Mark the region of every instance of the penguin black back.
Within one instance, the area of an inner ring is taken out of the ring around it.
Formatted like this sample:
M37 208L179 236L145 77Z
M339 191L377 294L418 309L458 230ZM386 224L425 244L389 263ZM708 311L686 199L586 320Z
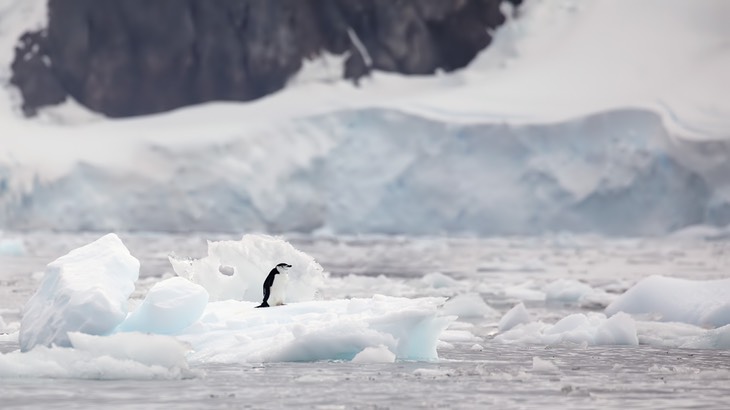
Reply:
M271 270L264 281L263 286L263 301L257 308L269 307L268 300L271 294L271 289L276 279L276 275L285 271L292 267L292 265L285 263L279 263Z

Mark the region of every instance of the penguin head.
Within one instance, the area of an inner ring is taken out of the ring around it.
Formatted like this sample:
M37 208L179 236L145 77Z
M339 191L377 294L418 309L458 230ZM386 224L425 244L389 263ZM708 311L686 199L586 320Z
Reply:
M277 273L282 273L291 268L292 266L292 265L285 263L278 263L280 264L276 265L276 270L279 272Z

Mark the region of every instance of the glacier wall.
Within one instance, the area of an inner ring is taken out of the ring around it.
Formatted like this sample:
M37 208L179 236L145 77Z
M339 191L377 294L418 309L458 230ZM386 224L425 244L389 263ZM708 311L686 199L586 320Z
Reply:
M14 189L13 175L33 173L21 166L0 163L0 229L192 231L244 231L415 234L474 234L481 235L536 234L554 231L590 232L614 235L658 235L695 224L724 225L730 223L729 165L730 142L677 139L667 132L659 115L644 109L622 109L549 124L459 123L458 118L445 122L386 108L345 110L299 119L255 131L249 129L222 139L207 140L203 135L194 143L145 143L136 149L135 163L125 168L106 166L102 162L78 161L63 174L49 180L39 178L23 189Z

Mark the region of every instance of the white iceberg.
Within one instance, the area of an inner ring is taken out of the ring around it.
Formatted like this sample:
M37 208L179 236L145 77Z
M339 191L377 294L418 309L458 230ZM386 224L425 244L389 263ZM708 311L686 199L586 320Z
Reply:
M157 283L151 288L142 303L119 327L118 331L133 331L163 334L174 334L193 324L200 318L208 302L209 298L207 291L201 286L193 283L186 279L178 277L173 277Z
M529 323L530 321L529 315L525 306L521 301L508 311L500 320L498 324L498 328L500 332L504 332L509 330L520 324Z
M134 290L134 282L138 279L140 262L130 254L116 234L109 234L85 246L71 251L48 265L40 286L24 307L21 322L19 339L21 350L27 351L38 345L70 346L67 332L79 332L94 335L105 335L110 333L126 318L128 298Z
M284 262L293 266L288 272L287 302L298 302L316 299L318 289L322 286L325 276L323 268L310 256L296 249L289 243L282 239L266 235L247 234L238 241L224 241L208 242L208 256L200 259L185 259L170 255L169 259L177 275L200 285L208 291L211 302L231 299L258 302L263 298L262 285L269 271L279 263Z
M516 326L507 331L496 336L494 340L505 343L535 344L552 345L563 343L568 343L592 345L639 345L635 322L630 316L621 313L608 318L604 315L599 313L591 313L587 315L580 313L576 313L565 317L554 324L548 324L541 322L534 322Z
M679 322L692 324L704 327L718 327L730 324L730 279L726 279L706 281L698 281L654 275L642 280L611 303L605 310L607 315L613 315L619 312L646 315L668 322Z

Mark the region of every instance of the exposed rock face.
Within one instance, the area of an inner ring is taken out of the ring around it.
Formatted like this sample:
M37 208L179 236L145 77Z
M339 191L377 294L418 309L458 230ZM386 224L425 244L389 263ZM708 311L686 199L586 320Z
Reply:
M491 41L488 30L502 24L504 19L499 7L501 0L157 0L49 0L49 25L46 30L24 34L16 50L12 82L22 91L25 113L32 116L39 107L59 103L69 95L93 110L115 117L129 116L163 111L182 106L213 100L251 100L281 89L289 77L299 70L303 60L325 51L336 54L349 53L342 75L356 79L373 69L412 74L427 74L439 69L451 70L463 67ZM522 0L509 0L517 5Z

